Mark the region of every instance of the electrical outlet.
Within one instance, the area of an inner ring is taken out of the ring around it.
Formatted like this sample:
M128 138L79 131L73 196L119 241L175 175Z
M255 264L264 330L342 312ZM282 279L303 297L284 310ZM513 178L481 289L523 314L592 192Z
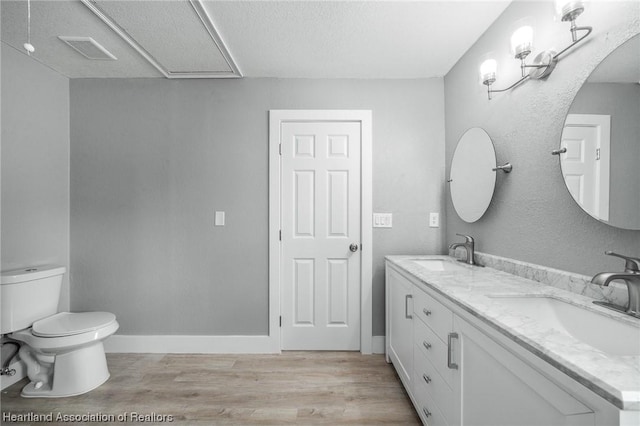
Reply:
M223 211L216 211L215 213L214 226L224 226L225 224L225 212Z
M373 216L373 227L376 228L392 228L392 213L374 213Z
M429 227L435 228L439 227L439 213L435 212L431 212L429 215Z

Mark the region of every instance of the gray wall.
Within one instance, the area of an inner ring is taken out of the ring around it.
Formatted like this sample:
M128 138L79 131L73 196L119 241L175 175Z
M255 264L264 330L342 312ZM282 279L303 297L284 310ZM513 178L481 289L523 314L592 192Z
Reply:
M623 262L603 255L605 249L640 256L640 231L621 230L602 224L582 211L572 199L563 182L557 158L549 153L558 147L565 116L579 88L599 62L621 43L640 31L638 2L589 2L583 15L578 18L578 25L591 25L595 29L587 40L561 59L555 71L544 81L530 81L512 91L495 94L492 101L487 100L486 87L479 84L478 69L485 53L493 51L498 62L499 74L495 89L505 88L518 78L520 64L510 56L508 45L514 22L524 17L532 17L535 21L535 42L538 49L554 46L558 48L570 42L569 24L553 20L553 4L549 2L514 2L445 77L446 155L447 173L457 141L468 128L477 126L486 129L494 142L499 163L510 161L515 169L508 175L499 172L494 198L487 212L478 222L471 224L461 221L455 212L447 193L446 202L447 218L446 235L447 243L457 239L455 232L465 232L477 238L477 250L484 252L589 275L602 271L623 270Z
M586 83L580 90L571 106L570 113L575 114L605 114L611 116L611 164L610 177L611 181L610 190L610 203L609 222L616 224L627 224L626 228L640 230L640 171L638 167L640 159L640 84L636 83Z
M5 44L1 44L1 81L2 87L1 108L2 118L1 141L1 195L2 201L1 222L2 270L51 263L69 268L69 80ZM67 274L64 278L60 304L60 310L69 310L69 288Z
M373 335L384 335L384 290L383 255L398 253L437 253L442 251L442 229L428 229L428 211L442 212L444 169L444 79L404 80L344 80L254 79L206 81L174 81L155 79L108 80L72 80L71 85L71 264L72 308L76 310L107 310L117 314L121 334L158 334L265 335L268 331L268 109L371 109L373 113L373 211L394 213L393 229L374 229ZM213 227L213 211L226 210L226 227Z

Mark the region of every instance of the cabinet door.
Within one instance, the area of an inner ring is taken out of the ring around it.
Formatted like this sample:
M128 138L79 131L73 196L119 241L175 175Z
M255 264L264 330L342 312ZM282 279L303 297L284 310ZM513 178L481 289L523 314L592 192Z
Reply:
M458 364L458 377L454 391L460 405L456 415L460 415L453 423L463 425L517 426L524 425L538 426L569 425L594 425L595 417L591 410L512 353L480 331L459 317L454 316L454 329L458 337L452 340L452 362Z
M412 309L412 291L413 285L405 278L391 268L387 267L386 272L387 302L387 336L388 340L387 351L387 356L394 365L399 375L407 390L411 393L411 387L413 363L413 338Z

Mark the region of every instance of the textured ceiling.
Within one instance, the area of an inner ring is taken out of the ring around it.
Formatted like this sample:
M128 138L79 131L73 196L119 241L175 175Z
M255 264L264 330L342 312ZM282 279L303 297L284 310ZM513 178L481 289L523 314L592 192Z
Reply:
M205 5L246 77L359 78L417 78L444 76L508 5L507 1L367 1L363 2L351 1L333 2L329 1L233 2L205 1Z
M78 0L70 1L52 1L31 1L31 42L36 50L33 55L34 59L70 78L95 77L162 77L162 74L153 67ZM27 4L26 0L12 1L2 0L0 8L1 18L1 36L2 42L24 52L22 46L27 36ZM89 61L56 37L61 36L86 36L91 37L117 57L117 61Z
M508 5L509 1L243 1L219 1L203 0L203 4L224 43L244 76L251 77L336 78L419 78L443 76ZM96 77L163 77L160 73L78 0L34 1L32 5L32 43L36 49L33 58L71 78ZM171 1L167 0L96 0L96 4L115 18L120 26L168 69L184 73L212 67L227 67L202 31L202 24L188 6L188 0ZM22 45L26 40L26 0L1 0L2 21L1 34L2 42L24 52ZM116 56L118 61L89 61L56 38L60 35L92 37Z
M106 1L100 0L95 3L120 25L131 36L161 63L173 72L186 71L198 71L210 69L223 69L227 71L232 71L212 42L203 25L198 25L198 18L196 12L188 2L165 1L157 2Z

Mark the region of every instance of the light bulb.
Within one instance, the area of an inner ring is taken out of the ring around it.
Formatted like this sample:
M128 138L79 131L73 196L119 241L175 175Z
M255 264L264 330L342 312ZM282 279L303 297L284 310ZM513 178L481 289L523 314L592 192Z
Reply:
M511 38L511 46L512 52L517 59L523 59L531 52L532 48L533 30L531 26L522 26L516 30L513 34Z
M23 46L29 55L35 51L35 50L34 46L30 43L24 43Z
M572 21L576 19L584 10L584 5L582 0L555 0L555 5L558 16L560 16L562 21Z
M489 85L496 81L497 62L493 59L487 59L481 64L480 69L480 77L482 84Z

